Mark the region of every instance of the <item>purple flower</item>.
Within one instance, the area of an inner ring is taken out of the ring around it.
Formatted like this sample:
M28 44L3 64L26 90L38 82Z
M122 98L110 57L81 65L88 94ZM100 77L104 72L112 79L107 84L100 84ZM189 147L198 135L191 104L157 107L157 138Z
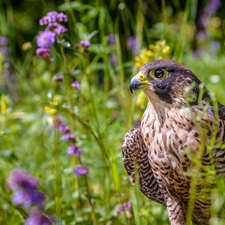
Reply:
M58 13L55 11L50 11L52 12L48 12L44 17L39 20L39 23L41 26L46 25L50 23L55 23L56 21L63 22L67 22L68 18L67 17L64 13Z
M123 205L124 209L127 210L131 210L132 206L132 203L128 201L129 202L124 202Z
M82 47L87 48L90 46L90 41L86 40L81 40L80 43Z
M79 44L75 44L74 47L75 49L79 49Z
M219 0L209 0L209 1L205 8L204 7L204 12L205 14L210 16L215 14L218 9L221 5L221 1Z
M59 75L54 76L54 81L58 82L62 82L63 80L63 75L61 74Z
M203 15L197 19L197 21L199 28L204 29L207 23L207 16Z
M58 115L57 116L51 117L48 119L48 122L50 126L50 129L58 129L60 132L62 132L62 133L67 133L66 135L68 135L68 136L62 137L63 139L66 139L66 138L72 138L72 136L71 137L69 137L69 135L72 135L72 134L70 134L68 135L68 132L70 131L70 127L65 125L61 116L58 116Z
M61 123L58 128L59 131L63 133L69 132L70 131L70 127L65 125L64 123Z
M0 46L7 46L8 44L8 38L7 38L4 36L0 36Z
M21 169L16 169L10 175L9 174L7 187L14 190L16 192L13 196L12 201L17 205L22 205L27 208L31 206L32 205L36 205L41 208L43 207L43 203L45 198L44 194L39 192L37 189L38 185L38 181L33 177L28 174L28 173Z
M10 49L6 46L2 47L0 47L0 53L4 56L8 55L10 53Z
M10 52L10 50L8 46L8 38L7 38L4 36L0 36L0 52L3 56L7 56Z
M44 58L49 58L50 53L50 49L48 48L38 48L36 51L36 56L40 56Z
M192 52L192 56L195 58L201 57L204 53L204 50L200 47L198 48L194 51Z
M111 54L110 52L110 63L114 66L116 66L118 63L118 58L116 54L112 52Z
M54 44L55 40L55 36L56 34L54 32L47 30L43 31L40 31L37 37L37 46L40 48L49 48Z
M41 212L37 210L32 210L29 215L29 216L26 221L25 224L26 225L52 225L55 220L52 216L49 216L45 215Z
M53 32L58 35L60 34L64 34L64 33L68 32L68 29L63 26L63 25L56 23L50 23L47 27L47 29L51 30Z
M25 171L21 169L16 169L9 175L8 179L8 183L7 187L11 189L24 188L30 187L33 188L37 188L38 184L38 182L35 178L30 175Z
M109 45L114 45L116 42L116 38L114 34L110 34L108 37L108 41Z
M37 205L39 208L43 208L43 202L44 204L45 197L43 193L39 192L35 189L29 188L25 188L27 189L20 189L16 191L12 198L13 203L16 205L21 205L25 207L26 208L28 208L33 205Z
M123 211L123 205L119 204L118 204L115 209L114 211L114 215L117 216Z
M58 13L55 11L51 11L49 12L42 18L41 18L39 22L41 26L44 25L48 25L46 24L56 22Z
M81 149L75 145L74 144L70 146L69 146L67 150L67 152L69 155L73 154L77 154L75 155L79 156L81 152Z
M132 36L128 38L128 46L131 50L134 56L135 54L136 56L136 37L134 36Z
M130 211L132 207L132 206L131 202L127 201L129 202L125 202L122 204L118 204L115 209L114 211L114 215L117 216L122 212L125 211Z
M57 129L63 122L62 117L57 115L58 116L49 117L48 120L49 125L50 129Z
M196 37L198 40L202 42L206 40L207 38L207 32L205 30L201 30L197 32Z
M64 141L70 140L75 141L75 135L74 135L70 133L65 133L67 134L62 135L61 140Z
M55 11L50 11L52 12L48 12L43 18L41 18L39 22L41 26L43 25L47 25L46 29L44 31L40 31L36 39L37 39L37 46L40 47L36 50L36 54L37 56L41 56L44 58L49 58L50 50L50 48L55 42L56 35L64 34L64 33L68 32L68 29L62 25L56 22L65 22L68 20L67 16L63 13L58 13Z
M210 47L209 52L211 56L215 55L220 48L220 43L217 41L213 41L210 43Z
M74 89L78 89L82 86L81 85L78 81L74 81L72 84L72 86Z
M65 14L61 12L62 13L58 13L57 18L59 22L67 22L68 20L67 14L66 16Z
M82 175L87 175L88 173L88 169L87 168L83 166L78 166L80 167L76 167L74 170L75 175L79 176Z

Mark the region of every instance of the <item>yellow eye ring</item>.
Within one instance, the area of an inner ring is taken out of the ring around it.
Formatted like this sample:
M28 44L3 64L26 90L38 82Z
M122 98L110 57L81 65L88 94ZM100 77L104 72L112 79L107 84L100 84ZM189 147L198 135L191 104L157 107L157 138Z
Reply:
M167 70L160 68L156 68L158 69L154 69L150 71L150 76L154 78L154 79L158 79L158 80L162 79L168 75L168 71L165 71Z

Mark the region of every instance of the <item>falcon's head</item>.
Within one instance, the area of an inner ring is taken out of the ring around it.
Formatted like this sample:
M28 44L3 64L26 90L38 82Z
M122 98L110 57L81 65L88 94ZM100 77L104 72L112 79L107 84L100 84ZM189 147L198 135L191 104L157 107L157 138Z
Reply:
M191 96L190 104L196 104L197 102L201 84L201 81L196 77L194 73L184 66L172 60L156 60L142 66L139 71L137 75L133 77L130 83L130 88L131 92L134 90L143 89L149 100L154 101L161 100L169 104L180 105L185 105L187 98Z

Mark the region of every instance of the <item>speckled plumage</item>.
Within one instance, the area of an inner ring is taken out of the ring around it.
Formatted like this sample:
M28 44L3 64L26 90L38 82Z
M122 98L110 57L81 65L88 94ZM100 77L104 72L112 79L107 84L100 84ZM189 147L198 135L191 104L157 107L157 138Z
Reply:
M143 89L143 90L149 101L141 122L141 126L132 129L124 136L122 147L124 164L132 183L134 183L135 167L136 162L138 169L139 183L141 191L149 198L166 206L169 218L172 225L184 225L186 220L187 211L190 210L190 202L193 201L192 220L198 225L205 225L209 224L210 214L210 188L214 186L214 182L204 182L204 166L210 165L214 165L217 173L223 176L225 175L225 149L216 148L210 152L207 146L215 135L215 143L225 143L225 107L218 102L218 114L214 109L215 102L213 103L207 90L198 78L188 69L182 65L172 60L157 60L143 66L140 71L132 80L130 86L131 90ZM195 192L194 199L190 199L190 192L193 192L191 174L194 173L203 173L196 182L194 188Z

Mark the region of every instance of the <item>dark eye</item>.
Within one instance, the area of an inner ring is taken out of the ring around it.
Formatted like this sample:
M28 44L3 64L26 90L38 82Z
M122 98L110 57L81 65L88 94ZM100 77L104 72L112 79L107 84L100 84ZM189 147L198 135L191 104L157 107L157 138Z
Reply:
M157 69L154 69L150 70L150 71L149 75L153 78L157 79L158 80L162 79L168 75L169 74L167 70L163 68L159 69L161 68Z
M164 71L161 69L156 69L154 72L155 79L156 78L158 78L159 79L164 77Z

